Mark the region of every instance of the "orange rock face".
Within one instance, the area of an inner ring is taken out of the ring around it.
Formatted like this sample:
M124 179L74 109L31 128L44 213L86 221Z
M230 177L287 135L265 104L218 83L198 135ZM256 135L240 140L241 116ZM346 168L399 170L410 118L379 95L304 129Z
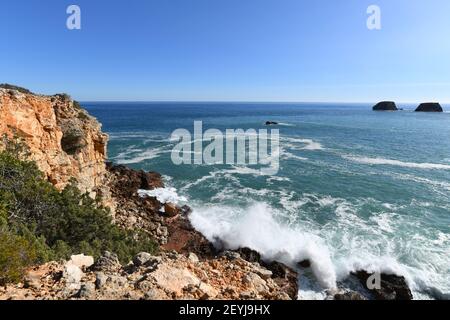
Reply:
M49 181L59 189L64 188L69 182L72 177L76 179L79 188L84 192L89 192L92 196L101 195L108 199L108 190L104 188L107 175L105 164L108 136L101 132L101 125L84 110L79 107L71 98L65 95L46 96L22 93L14 90L0 88L0 135L16 136L22 137L30 149L32 160L36 161L40 169L47 177Z

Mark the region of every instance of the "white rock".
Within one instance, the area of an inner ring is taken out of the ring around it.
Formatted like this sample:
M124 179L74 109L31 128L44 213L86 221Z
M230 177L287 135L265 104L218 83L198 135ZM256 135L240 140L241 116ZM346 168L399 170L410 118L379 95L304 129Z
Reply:
M272 271L265 269L261 268L257 268L259 269L255 270L258 275L265 280L266 280L272 277L273 274Z
M91 256L85 256L84 254L81 254L77 255L72 255L71 258L68 263L76 266L80 268L86 267L87 268L93 265L94 263L94 258Z
M257 293L264 293L269 291L269 289L266 282L258 275L252 272L247 273L243 278L243 283L249 285L255 289Z
M186 269L181 269L166 265L167 264L161 264L157 270L148 275L153 279L157 286L163 289L180 294L182 294L184 288L190 285L198 286L201 280L188 270Z
M84 274L81 269L77 266L73 264L66 264L64 268L63 277L65 279L66 283L66 287L69 289L79 289L81 285L81 280Z
M196 263L200 262L199 261L199 260L198 256L194 253L190 252L188 256L188 258L191 262Z

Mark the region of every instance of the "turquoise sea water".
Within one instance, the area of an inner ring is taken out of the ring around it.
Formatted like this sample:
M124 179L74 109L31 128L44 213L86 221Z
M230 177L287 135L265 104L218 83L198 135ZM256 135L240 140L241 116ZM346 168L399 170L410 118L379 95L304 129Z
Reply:
M371 105L359 104L175 103L83 103L89 112L102 122L104 131L110 134L109 157L114 162L163 174L167 185L176 188L178 195L186 197L194 210L191 220L195 227L212 241L219 239L228 247L249 246L261 252L265 257L292 263L308 258L312 261L312 270L302 277L300 296L321 298L325 288L332 288L352 270L363 269L398 273L406 277L417 298L448 298L450 294L450 113L437 114L413 113L413 105L400 105L406 110L397 112L372 112ZM171 160L171 151L176 142L169 138L174 129L183 128L193 131L193 122L200 119L205 129L263 129L267 120L279 122L280 137L280 170L276 176L265 176L251 166L213 165L174 165Z

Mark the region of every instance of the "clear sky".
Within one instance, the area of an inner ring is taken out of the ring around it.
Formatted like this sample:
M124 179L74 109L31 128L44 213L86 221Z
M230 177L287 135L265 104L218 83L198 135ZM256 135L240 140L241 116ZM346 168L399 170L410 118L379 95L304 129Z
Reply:
M405 102L435 101L450 102L450 0L176 0L70 0L21 0L3 1L0 11L0 81L21 85L40 93L68 92L78 100L157 100L258 101L318 101L371 102L388 99ZM366 28L367 6L375 4L381 8L382 30L372 32ZM66 26L66 9L71 3L81 7L82 30L68 30Z

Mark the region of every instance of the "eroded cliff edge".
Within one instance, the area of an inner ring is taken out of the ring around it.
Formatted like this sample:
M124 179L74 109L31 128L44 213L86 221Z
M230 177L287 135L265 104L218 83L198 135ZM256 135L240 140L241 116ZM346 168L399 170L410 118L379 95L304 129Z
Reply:
M98 121L81 108L78 103L65 94L59 94L52 96L37 95L14 89L0 88L0 136L6 134L10 137L15 136L22 138L29 148L31 153L31 159L35 161L40 169L46 176L49 181L59 189L64 188L72 178L76 179L78 188L84 192L89 192L92 197L101 196L107 205L111 205L109 190L105 186L107 175L105 161L107 156L106 151L108 136L101 131L101 126Z
M133 170L129 168L106 163L108 135L102 133L100 124L67 95L59 94L51 96L37 95L21 88L0 86L0 135L21 137L30 150L31 156L48 180L59 189L63 189L72 179L76 180L78 188L94 197L101 197L104 205L110 207L115 223L123 228L143 231L156 240L160 247L158 256L141 253L127 265L121 265L114 254L107 252L93 263L92 257L77 259L73 261L53 262L31 268L22 283L9 285L0 289L0 299L221 299L297 299L298 288L296 271L279 263L265 263L258 254L248 249L243 249L239 252L220 252L204 237L191 226L188 218L190 207L181 207L168 203L164 204L152 197L140 197L138 190L165 187L160 174ZM161 206L166 208L164 215L160 212Z

